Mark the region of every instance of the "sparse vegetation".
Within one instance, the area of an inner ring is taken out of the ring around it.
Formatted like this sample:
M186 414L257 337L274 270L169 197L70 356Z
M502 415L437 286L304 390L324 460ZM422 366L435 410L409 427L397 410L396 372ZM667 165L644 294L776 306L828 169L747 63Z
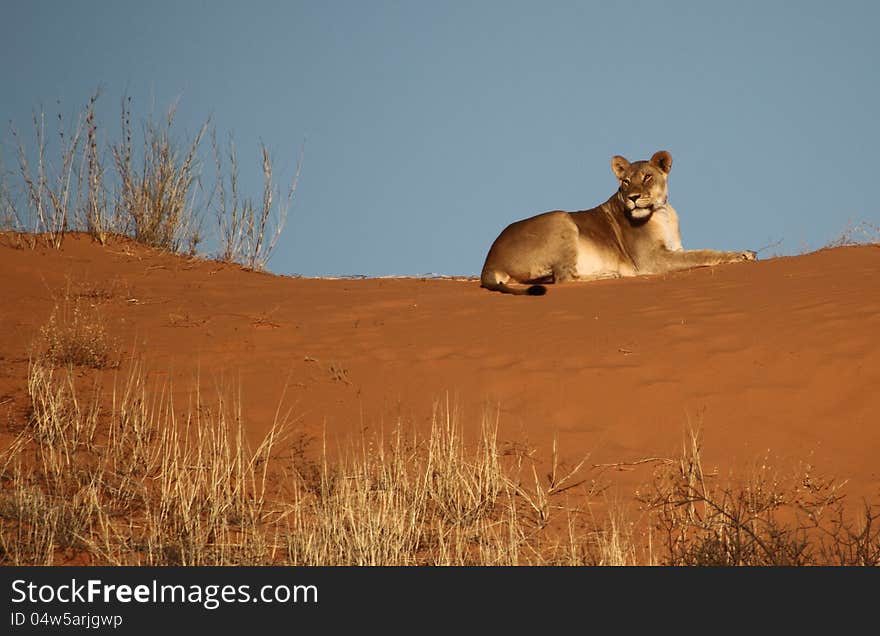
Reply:
M96 91L73 123L68 125L60 113L57 117L57 134L47 135L47 115L43 109L34 112L31 137L9 126L17 148L18 170L13 175L0 170L0 229L26 232L31 248L39 241L60 249L66 232L82 231L103 244L112 234L125 234L148 246L193 256L205 240L202 216L210 208L216 216L220 259L252 269L264 269L282 233L301 173L302 155L284 198L273 182L273 168L268 149L261 144L261 165L264 177L264 187L260 204L240 194L234 148L230 141L229 153L231 173L227 175L215 140L214 147L218 171L214 188L203 187L202 141L210 126L207 120L189 140L183 141L175 127L176 105L172 105L160 119L145 119L140 140L134 132L131 97L122 98L120 138L116 143L100 135L95 106L100 96ZM104 161L107 152L112 158L110 170Z
M846 521L837 485L808 475L788 487L760 471L744 485L719 486L701 468L699 436L694 434L677 465L663 465L649 491L641 495L648 531L640 532L619 507L612 506L605 522L591 517L597 488L581 464L563 468L553 458L548 476L540 479L531 462L535 451L498 443L498 419L484 417L478 434L467 444L457 410L446 402L437 405L427 437L395 425L389 436L365 437L341 449L334 460L326 446L312 457L302 437L293 436L280 416L254 449L247 443L240 406L221 393L208 401L197 391L189 410L180 415L166 387L149 388L143 366L134 364L107 404L98 385L83 393L71 367L36 358L30 366L28 388L33 405L29 424L0 456L0 564L55 564L59 563L189 565L231 564L412 565L624 565L665 563L677 565L834 564L877 565L880 555L879 511L867 506L860 525Z
M0 459L4 486L0 501L0 562L49 564L72 560L94 564L228 564L257 563L329 564L503 564L571 561L561 547L541 545L542 536L520 511L522 485L502 470L502 455L498 452L495 426L485 422L474 453L468 452L454 411L438 408L427 440L396 427L388 444L378 437L343 450L334 462L325 449L316 462L305 458L301 442L289 444L283 421L277 420L254 451L247 444L237 406L219 397L209 405L199 396L186 416L178 416L166 391L148 392L142 368L135 366L121 389L115 389L107 412L96 395L84 400L70 367L53 368L40 359L31 364L28 387L34 406L30 423Z
M826 243L825 248L830 248L855 245L872 244L880 243L880 226L863 220L855 223L851 219L837 237Z
M276 428L255 451L247 447L237 415L221 400L212 409L203 404L179 423L166 395L151 401L142 374L135 370L119 393L114 391L111 410L105 414L97 399L80 402L71 369L49 369L40 361L31 364L28 387L35 405L31 423L2 458L4 488L0 508L0 562L53 564L62 556L92 564L177 564L260 563L272 561L263 532L267 459L272 449Z

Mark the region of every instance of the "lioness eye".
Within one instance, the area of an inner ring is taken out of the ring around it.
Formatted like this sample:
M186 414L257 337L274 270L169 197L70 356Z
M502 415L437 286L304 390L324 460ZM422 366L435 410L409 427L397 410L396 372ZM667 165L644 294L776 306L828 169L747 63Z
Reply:
M652 175L648 174L649 175L645 175L644 180L645 184L646 183L652 179Z
M630 185L630 180L626 178L621 180L623 186L625 186L625 187Z

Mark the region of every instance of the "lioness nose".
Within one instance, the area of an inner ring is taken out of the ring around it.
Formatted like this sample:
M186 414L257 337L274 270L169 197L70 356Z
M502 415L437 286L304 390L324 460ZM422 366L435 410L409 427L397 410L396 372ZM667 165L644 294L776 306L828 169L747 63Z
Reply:
M631 195L628 197L634 204L641 196L640 194L636 194L635 195Z

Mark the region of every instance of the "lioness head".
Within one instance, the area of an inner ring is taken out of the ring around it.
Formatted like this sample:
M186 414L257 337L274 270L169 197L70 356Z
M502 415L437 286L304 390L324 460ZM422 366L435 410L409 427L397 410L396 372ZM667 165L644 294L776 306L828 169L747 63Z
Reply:
M666 151L659 151L653 155L649 161L638 161L631 163L622 156L614 156L611 161L611 166L620 183L618 195L633 219L645 219L651 216L655 209L667 204L667 176L671 170L672 160L671 154Z

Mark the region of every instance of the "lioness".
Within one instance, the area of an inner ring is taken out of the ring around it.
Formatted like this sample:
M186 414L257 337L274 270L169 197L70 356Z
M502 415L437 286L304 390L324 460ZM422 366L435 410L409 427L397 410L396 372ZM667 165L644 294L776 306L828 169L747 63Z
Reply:
M545 293L544 283L659 273L699 266L707 266L731 262L755 260L756 254L750 251L726 252L711 250L683 250L676 211L667 202L667 177L672 167L672 157L668 151L658 151L647 161L628 162L623 156L613 156L610 166L620 182L617 192L601 205L590 210L573 212L555 211L542 214L513 223L503 230L491 246L481 274L481 287L513 294L541 295ZM511 281L532 285L528 287L510 286Z

